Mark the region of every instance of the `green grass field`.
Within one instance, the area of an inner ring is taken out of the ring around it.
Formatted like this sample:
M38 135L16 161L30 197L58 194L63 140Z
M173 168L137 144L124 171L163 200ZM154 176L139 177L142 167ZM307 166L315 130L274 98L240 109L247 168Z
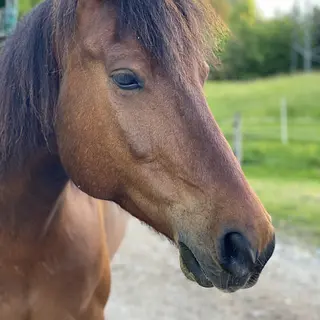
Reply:
M320 72L306 75L283 76L251 82L239 83L222 82L206 84L206 94L213 114L231 144L232 144L232 123L235 112L241 112L243 133L243 169L250 182L271 214L277 226L286 230L294 230L305 235L309 235L320 244L320 88ZM288 103L288 113L289 143L283 146L280 140L280 101L285 96Z

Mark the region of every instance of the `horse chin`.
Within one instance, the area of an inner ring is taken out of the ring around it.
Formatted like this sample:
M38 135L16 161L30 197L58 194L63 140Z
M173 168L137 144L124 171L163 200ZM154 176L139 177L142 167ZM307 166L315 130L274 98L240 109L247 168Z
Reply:
M233 277L228 273L222 270L220 272L212 273L213 266L207 270L207 274L193 253L184 243L179 241L180 263L180 267L186 278L191 281L195 282L202 287L206 288L210 288L214 287L219 290L225 293L232 293L237 291L241 289L247 289L253 287L257 282L259 278L259 270L251 273L241 278ZM209 274L211 270L211 276L209 277L206 275Z
M213 283L206 277L199 264L196 259L190 251L183 247L183 244L180 244L180 267L186 278L191 281L197 283L202 287L206 288L210 288L214 287Z

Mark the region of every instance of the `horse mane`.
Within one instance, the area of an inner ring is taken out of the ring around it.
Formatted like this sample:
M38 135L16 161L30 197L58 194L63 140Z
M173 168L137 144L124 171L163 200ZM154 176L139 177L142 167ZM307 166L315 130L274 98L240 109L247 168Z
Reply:
M50 19L50 2L45 1L22 20L17 26L14 32L6 41L0 55L0 173L8 169L8 166L15 168L23 164L27 157L39 147L44 145L46 140L53 132L53 112L58 96L60 77L56 60L53 53L52 38L53 29Z
M0 175L9 165L15 168L21 166L31 154L41 147L49 147L48 141L54 134L55 109L59 94L59 87L62 75L60 64L61 60L66 53L76 27L76 10L79 0L45 0L27 15L17 26L13 34L7 39L0 55ZM217 31L218 21L209 6L202 0L104 0L106 5L112 5L117 14L117 33L114 38L119 41L128 35L134 34L143 47L162 67L180 80L188 76L188 68L190 59L205 59L215 46L214 30Z

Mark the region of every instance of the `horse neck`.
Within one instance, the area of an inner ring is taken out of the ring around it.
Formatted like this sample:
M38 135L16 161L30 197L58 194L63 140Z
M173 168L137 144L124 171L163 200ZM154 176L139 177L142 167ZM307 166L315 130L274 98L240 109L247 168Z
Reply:
M15 172L7 173L0 181L0 232L4 230L9 230L16 235L22 236L28 234L32 236L40 232L48 224L48 220L51 220L59 198L62 194L68 179L59 161L59 157L47 154L33 157L33 159L25 164L22 169Z

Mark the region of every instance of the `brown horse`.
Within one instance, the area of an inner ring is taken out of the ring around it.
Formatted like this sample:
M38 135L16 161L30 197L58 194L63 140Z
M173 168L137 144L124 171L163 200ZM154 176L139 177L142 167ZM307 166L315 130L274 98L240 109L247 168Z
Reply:
M55 320L60 319L101 320L110 289L110 264L106 238L114 239L118 232L113 223L123 227L122 221L104 222L104 215L108 217L105 200L113 201L169 239L179 247L181 267L186 276L204 287L214 287L231 292L254 285L273 251L275 239L270 217L249 185L228 144L208 109L203 90L208 71L206 63L208 48L212 46L211 38L214 15L201 0L46 0L32 11L19 25L4 47L0 59L0 237L0 319L13 320ZM123 228L119 238L112 245L116 250L123 234Z

